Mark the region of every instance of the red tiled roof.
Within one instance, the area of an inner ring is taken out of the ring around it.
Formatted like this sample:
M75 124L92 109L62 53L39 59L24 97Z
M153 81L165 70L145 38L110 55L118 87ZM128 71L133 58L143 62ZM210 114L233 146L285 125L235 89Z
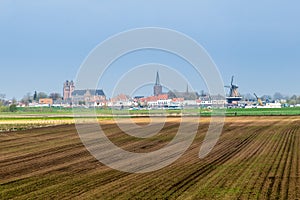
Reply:
M175 102L183 102L184 100L184 98L173 98L172 101Z
M138 99L142 102L147 102L161 100L167 100L168 98L168 94L161 94L157 96L151 96Z

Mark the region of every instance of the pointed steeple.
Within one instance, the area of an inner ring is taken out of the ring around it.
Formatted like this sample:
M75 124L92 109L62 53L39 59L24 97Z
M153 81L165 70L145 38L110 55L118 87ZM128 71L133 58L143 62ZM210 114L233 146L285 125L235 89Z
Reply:
M158 95L162 94L162 84L161 86L160 81L159 72L157 71L156 77L156 81L154 87L154 96L158 96Z
M155 85L160 85L160 81L159 72L157 70L156 81Z

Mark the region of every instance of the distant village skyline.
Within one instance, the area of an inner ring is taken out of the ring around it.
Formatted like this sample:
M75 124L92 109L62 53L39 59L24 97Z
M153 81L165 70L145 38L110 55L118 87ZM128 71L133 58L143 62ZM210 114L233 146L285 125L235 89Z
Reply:
M107 107L121 109L181 109L184 107L199 107L210 108L214 105L218 107L225 107L230 108L234 107L245 108L261 107L264 108L278 108L290 106L300 106L300 96L293 96L291 97L285 96L280 93L275 93L273 96L269 95L257 95L256 93L243 95L239 94L239 87L234 80L234 76L232 75L231 84L223 87L229 90L225 96L219 95L212 95L202 90L201 92L195 91L191 91L187 83L185 91L179 91L175 89L171 90L163 90L163 86L160 81L165 78L160 76L159 71L156 71L155 81L152 85L152 91L151 95L129 95L125 93L118 93L113 96L107 96L103 89L91 88L76 88L76 83L72 80L66 80L62 85L63 93L54 92L49 95L43 92L34 91L34 94L27 93L22 99L6 99L4 94L0 95L0 99L1 105L15 105L18 107L80 107Z
M163 93L163 90L167 90L167 92L171 91L174 92L174 91L179 92L185 92L189 90L189 87L187 83L185 89L185 91L177 90L179 89L168 90L169 89L163 87L160 83L160 78L159 71L156 71L156 76L153 80L153 90L151 86L147 88L147 94L145 93L143 94L139 93L138 96L142 96L144 97L153 95L156 96ZM49 97L54 94L59 95L60 95L62 99L66 99L65 95L71 96L71 94L75 89L75 84L73 80L66 80L63 84L62 88L62 92L58 91L54 91L49 93L48 97ZM288 99L292 96L297 95L295 96L299 96L297 94L289 95L280 92L276 92L273 94L260 94L260 96L267 97L271 99L277 98ZM34 97L34 93L38 90L33 90L33 92L29 92L25 93L22 97L18 98L14 97L11 98L7 97L5 93L0 93L4 99L11 100L13 99L20 100L26 96L30 95ZM84 89L80 89L83 90L93 90L98 91L104 95L107 99L111 99L117 96L109 96L105 95L107 94L104 89L94 88L88 88ZM249 93L242 94L240 95L247 98L251 98L255 99L254 92L247 92ZM192 91L201 95L201 93L208 94L208 93L204 88L203 90L197 91ZM137 95L130 96L129 94L124 93L120 93L116 95L126 95L131 97L132 98ZM228 97L229 94L229 89L226 89L226 85L225 88L225 92ZM48 94L44 91L39 91L37 92L43 93L43 95ZM68 88L67 92L66 90L66 85Z
M161 77L158 70L156 73L156 75L153 79L153 86L146 89L150 90L145 94L141 94L130 96L129 94L123 93L119 93L115 96L107 96L107 94L104 89L95 88L77 89L73 80L67 80L63 83L62 88L62 92L56 91L49 93L48 97L52 98L51 97L51 95L55 95L57 96L59 95L62 100L71 99L72 94L75 90L75 95L78 94L82 93L81 95L86 92L91 90L96 92L107 98L105 99L111 99L116 97L119 95L124 95L129 96L134 99L134 96L140 96L144 97L151 96L151 95L156 96L164 93L163 90L166 93L171 92L175 92L179 94L182 93L189 93L189 86L190 85L186 84L186 89L185 91L181 91L177 89L169 90L163 87L160 82L161 78ZM286 99L290 98L292 96L277 92L273 93L275 94L260 94L260 96L262 96L266 98L275 99L277 98ZM240 95L244 98L251 99L255 99L254 93L250 93L242 94ZM194 93L200 96L206 94L204 95L209 95L208 92L203 89L204 90L198 91L192 91L192 93ZM24 96L19 99L16 98L16 100L20 100L26 96L30 95L33 97L37 91L36 90L35 90L31 93L32 92L27 92ZM230 92L228 88L230 86L224 86L225 90L226 96L228 96ZM14 98L7 98L4 93L0 93L3 97L8 100L12 100ZM38 91L40 94L41 92L44 97L47 93L43 91Z
M4 0L0 8L0 22L1 28L0 47L0 64L1 68L0 93L5 94L8 99L16 98L21 99L27 92L42 91L48 93L57 92L61 93L61 84L66 80L75 80L77 72L87 55L99 44L114 35L130 29L146 27L159 27L171 29L181 32L192 38L204 47L215 63L219 70L225 85L229 82L232 75L236 75L236 80L240 86L240 93L245 94L255 92L259 95L272 95L277 92L291 96L295 94L300 96L300 90L297 82L300 72L300 22L299 1L252 1L240 3L233 1L220 2L212 1L177 1L172 0L148 2L135 0L131 1L95 1L87 3L83 1L49 1L37 2L32 0L11 2ZM102 88L107 94L111 93L114 81L135 66L149 62L161 63L173 67L188 77L196 92L206 87L195 77L187 76L195 74L188 69L188 63L164 52L145 51L132 53L114 63L105 80L108 86ZM174 87L182 91L187 86L183 85Z

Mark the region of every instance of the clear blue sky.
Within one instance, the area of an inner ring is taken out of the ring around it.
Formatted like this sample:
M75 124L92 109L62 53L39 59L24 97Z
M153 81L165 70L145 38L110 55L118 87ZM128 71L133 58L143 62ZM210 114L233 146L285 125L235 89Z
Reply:
M143 27L161 27L173 29L184 33L193 38L206 49L217 65L225 83L229 82L231 75L235 75L241 93L273 94L279 92L286 94L300 94L299 80L300 74L300 1L295 0L279 1L274 0L258 1L246 1L231 0L225 1L209 0L205 1L193 0L182 1L176 0L123 0L119 1L113 0L108 1L96 0L59 0L46 1L30 0L26 1L0 0L0 65L1 69L0 88L0 93L5 93L8 98L16 97L21 98L28 92L33 93L34 90L48 92L61 92L63 82L68 79L74 79L80 65L91 50L98 44L110 36L129 29ZM141 59L135 64L141 64L145 62L164 62L169 56L155 56L155 59L148 55L145 59ZM100 86L109 93L111 89L109 84ZM178 89L186 88L183 83ZM133 62L127 59L126 64Z

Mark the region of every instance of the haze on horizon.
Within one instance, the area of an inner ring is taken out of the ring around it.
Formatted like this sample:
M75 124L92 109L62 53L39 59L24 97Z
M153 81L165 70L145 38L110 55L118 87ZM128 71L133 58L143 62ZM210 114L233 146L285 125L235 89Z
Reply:
M7 99L14 97L21 99L27 92L40 91L49 93L54 92L62 92L62 86L65 80L74 80L80 66L90 51L107 38L120 32L135 28L148 27L159 27L173 29L188 35L205 48L218 67L225 85L229 84L232 75L235 75L235 81L240 87L240 93L244 94L256 92L261 95L266 94L273 95L276 91L286 95L300 94L300 89L298 83L300 71L300 15L299 10L300 2L295 0L281 1L260 1L242 2L235 0L230 0L225 2L213 1L198 1L194 0L184 1L175 0L157 1L133 0L115 1L94 1L72 0L61 1L55 0L46 2L37 0L19 1L1 0L0 5L0 65L1 69L0 92L6 94ZM170 65L180 72L189 74L188 64L171 55L156 51L143 51L130 55L126 58L122 58L114 64L106 78L98 85L108 94L113 90L113 79L119 77L132 67L147 63L160 63ZM206 90L201 79L191 76L191 83L196 91ZM186 83L181 82L172 89L186 90ZM152 76L155 82L155 72ZM164 80L164 75L160 78Z

